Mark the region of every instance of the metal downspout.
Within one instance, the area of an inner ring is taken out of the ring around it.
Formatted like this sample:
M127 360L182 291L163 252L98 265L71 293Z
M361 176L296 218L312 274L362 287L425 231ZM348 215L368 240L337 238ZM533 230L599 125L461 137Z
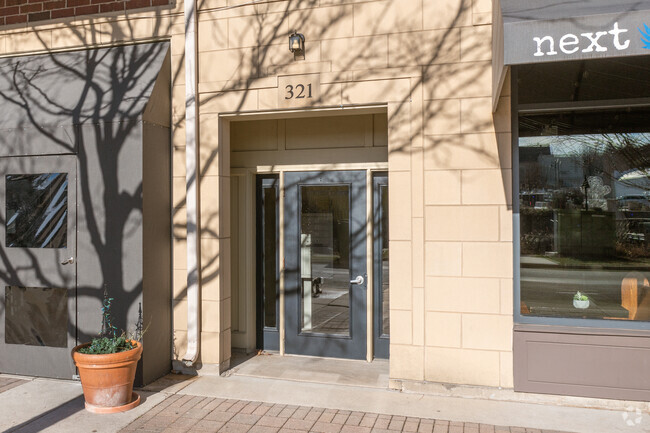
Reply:
M199 259L198 230L198 174L196 97L197 83L196 59L197 39L196 33L197 15L196 0L185 0L184 5L185 39L185 55L186 97L185 112L186 134L186 194L187 228L187 301L188 308L187 321L187 351L181 361L189 368L198 360L200 349L200 328Z

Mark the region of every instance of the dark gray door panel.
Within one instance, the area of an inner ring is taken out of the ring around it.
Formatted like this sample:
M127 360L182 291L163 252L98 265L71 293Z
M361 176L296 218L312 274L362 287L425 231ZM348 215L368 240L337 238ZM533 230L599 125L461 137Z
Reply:
M285 174L285 212L284 221L285 251L286 353L359 359L366 359L366 301L367 297L366 238L366 171L331 171L327 172L294 172Z
M0 372L71 379L75 371L69 352L76 344L76 195L77 173L75 156L40 156L30 157L0 158Z

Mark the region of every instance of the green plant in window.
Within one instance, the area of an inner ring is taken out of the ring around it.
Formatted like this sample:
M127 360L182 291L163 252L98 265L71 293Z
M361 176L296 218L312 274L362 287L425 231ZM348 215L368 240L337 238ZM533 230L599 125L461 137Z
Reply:
M578 290L576 294L575 294L573 299L577 301L585 301L589 300L588 296L583 294L579 291Z

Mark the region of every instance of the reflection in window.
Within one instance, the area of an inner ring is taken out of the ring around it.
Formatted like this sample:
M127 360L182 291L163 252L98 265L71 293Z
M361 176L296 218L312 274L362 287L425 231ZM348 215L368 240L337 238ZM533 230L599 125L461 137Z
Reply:
M388 253L389 249L388 234L388 185L380 185L380 193L381 219L379 222L379 231L381 242L381 273L379 277L381 282L381 336L388 336L390 333L389 306L389 257Z
M277 303L278 271L276 256L277 246L277 207L276 187L263 187L263 286L264 320L264 326L270 328L277 328L277 319L276 315Z
M301 235L300 264L302 287L302 318L301 333L323 333L350 336L350 220L350 192L348 186L300 186L300 231Z
M6 246L24 248L67 248L67 174L63 173L28 174L6 175Z
M67 347L67 332L68 322L67 299L67 290L63 288L46 288L5 286L5 343L26 345L56 347Z
M650 127L647 123L650 110L629 110L621 111L575 112L520 116L519 179L521 278L521 314L535 316L650 321L650 163Z

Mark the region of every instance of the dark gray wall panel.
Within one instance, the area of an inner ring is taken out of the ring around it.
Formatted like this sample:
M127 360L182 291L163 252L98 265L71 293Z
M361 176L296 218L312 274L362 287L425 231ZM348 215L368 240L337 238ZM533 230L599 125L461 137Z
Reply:
M0 121L0 131L9 131L0 141L0 155L76 154L77 186L77 329L70 332L71 338L83 343L96 336L101 328L101 302L105 286L112 299L113 324L118 330L133 331L138 321L138 310L141 303L144 311L144 326L151 325L149 335L145 335L144 354L140 367L139 382L152 380L169 371L171 339L170 299L171 287L171 206L170 202L171 174L170 129L142 122L145 117L157 125L170 125L170 67L168 42L6 59L0 59L0 101L3 111ZM146 115L142 114L151 96Z
M0 121L0 137L8 133L8 138L0 138L0 155L18 155L74 153L74 134L69 133L72 125L122 122L140 117L148 101L158 74L169 49L169 43L150 43L97 49L0 59L0 101L3 111Z
M548 332L539 332L540 327L531 326L528 332L525 325L518 325L514 335L514 385L516 391L572 395L578 396L646 401L650 400L650 333L591 329L582 331L577 327L570 331L553 332L552 327L546 327Z
M138 122L126 131L123 124L102 124L101 135L93 125L86 125L80 128L80 138L78 188L79 193L77 278L78 292L78 339L82 342L87 341L99 332L101 325L101 313L99 306L105 285L110 297L114 298L112 309L115 325L120 329L133 329L137 321L138 303L142 301L142 186L142 123ZM120 144L116 141L111 144L114 135L121 135Z
M26 126L21 129L0 130L0 156L40 155L73 154L77 152L76 133L76 127L72 125L59 126L31 127Z
M26 125L64 125L116 120L141 115L168 50L168 43L151 43L107 48L7 58L0 60L0 99L14 106L14 110L7 110L0 120L0 129L16 129Z

